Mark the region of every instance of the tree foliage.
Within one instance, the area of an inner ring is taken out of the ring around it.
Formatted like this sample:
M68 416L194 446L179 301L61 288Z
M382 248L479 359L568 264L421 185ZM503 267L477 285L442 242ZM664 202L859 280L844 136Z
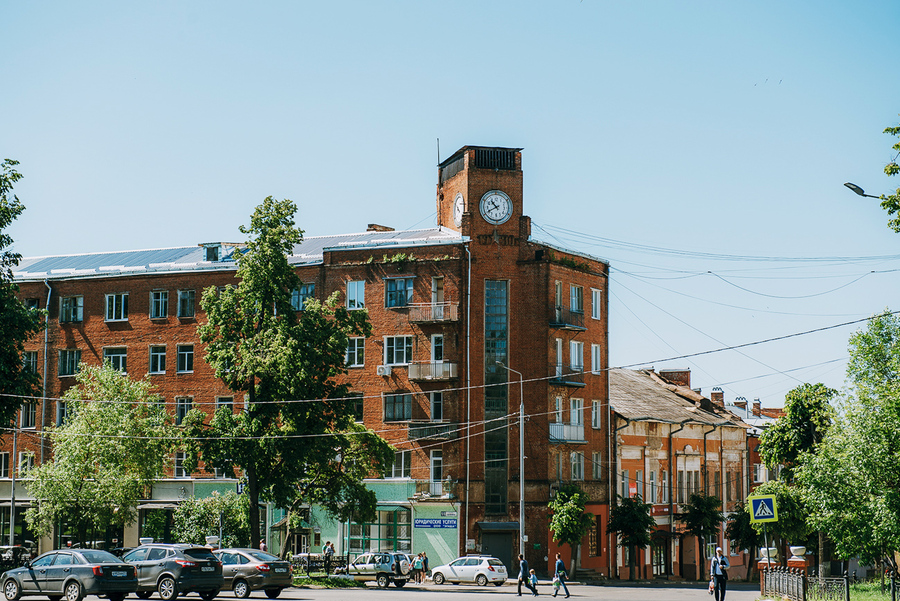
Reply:
M190 469L199 456L209 465L228 471L241 468L249 497L250 543L256 545L260 541L258 501L265 498L290 509L299 498L308 503L317 503L342 520L354 515L363 520L375 518L375 496L360 481L373 473L382 473L392 460L394 451L380 437L355 423L349 387L336 379L346 373L345 356L350 336L367 336L372 332L366 311L348 311L339 301L338 293L323 301L307 298L302 313L291 307L291 294L301 284L288 260L303 234L294 224L295 204L288 200L278 201L269 196L255 209L249 226L240 228L250 239L238 256L237 285L218 290L212 287L205 290L200 304L207 317L198 329L201 341L206 345L206 360L232 391L246 393L246 409L236 414L221 408L207 424L202 413L194 409L184 421Z
M189 497L180 503L174 513L173 537L177 542L205 545L206 536L218 536L221 528L222 537L218 545L223 548L248 547L250 539L248 501L246 495L238 495L232 490L223 495L215 491L208 497L203 498Z
M900 232L900 188L897 188L893 193L881 196L881 207L887 211L888 215L892 216L888 223L889 227L896 232ZM900 157L900 140L892 145L892 148L895 152L894 158L885 165L884 171L887 176L894 176L900 173L900 166L897 162L897 158ZM882 132L896 137L900 137L900 126L892 126L887 128Z
M13 192L14 184L23 177L16 169L19 162L6 158L0 165L0 342L0 419L0 423L7 424L13 419L22 401L21 397L35 395L39 389L40 380L37 372L25 369L22 358L25 342L43 329L44 311L27 308L17 297L18 287L13 281L12 270L20 261L22 256L7 249L14 241L5 230L24 210L24 206Z
M657 524L651 514L652 504L645 503L639 494L632 497L618 497L618 503L610 509L610 516L607 528L607 534L616 533L619 546L629 549L629 578L634 581L635 569L635 548L650 546L651 542L651 533Z
M706 540L711 537L717 536L719 532L721 523L725 520L721 500L717 497L703 493L692 493L678 520L683 523L687 532L697 537L700 551L701 565L705 565ZM698 570L698 576L704 577L705 572Z
M152 394L149 377L137 382L108 366L94 367L83 365L76 377L78 385L69 389L64 397L68 414L65 423L47 432L54 449L53 458L30 471L24 484L34 501L25 516L31 528L41 535L48 535L58 521L66 522L76 534L77 541L84 541L88 531L103 531L110 525L121 526L135 521L138 500L149 497L153 481L162 473L172 442L172 428L163 404Z
M791 486L780 480L774 480L762 484L754 490L754 495L775 495L779 521L766 523L765 528L770 546L782 547L786 544L807 546L815 543L808 541L813 526L807 522L807 510L799 487ZM756 523L752 526L758 533L762 533L764 529L763 523ZM747 511L751 511L748 502Z
M576 550L583 539L594 525L594 516L584 511L589 497L577 485L569 484L560 488L547 505L551 512L549 528L553 534L554 540L561 544L568 544L572 551L571 555L574 561Z
M730 514L725 531L725 538L736 543L739 548L748 549L750 553L750 570L755 568L756 549L761 546L762 538L754 528L750 520L751 516L747 506L743 504L739 504L736 510Z
M848 364L848 382L850 387L831 428L814 456L807 456L796 477L804 489L804 498L810 512L810 521L825 531L834 542L836 553L844 559L858 554L863 561L891 560L892 554L900 551L900 409L900 318L887 312L870 321L866 330L857 332L850 338L850 360Z
M812 451L823 438L832 420L833 412L830 402L838 392L820 383L814 384L804 383L788 392L785 398L784 415L765 429L760 437L759 453L768 467L773 469L780 464L784 466L780 477L789 482L793 479L793 470L803 453Z

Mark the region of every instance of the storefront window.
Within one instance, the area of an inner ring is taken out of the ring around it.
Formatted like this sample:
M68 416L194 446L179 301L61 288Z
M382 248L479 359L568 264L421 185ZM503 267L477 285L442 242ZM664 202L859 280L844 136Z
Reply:
M378 510L377 515L377 521L370 523L361 523L351 522L349 530L349 548L351 554L359 554L370 551L396 551L409 552L411 548L411 538L412 530L411 510L399 507L391 510Z

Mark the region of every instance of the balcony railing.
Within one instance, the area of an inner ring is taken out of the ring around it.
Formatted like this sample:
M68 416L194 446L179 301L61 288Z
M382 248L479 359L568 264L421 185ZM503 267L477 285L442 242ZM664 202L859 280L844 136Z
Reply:
M445 303L438 303L414 304L409 305L409 321L415 323L430 323L453 322L458 321L458 303L443 302Z
M567 307L559 305L551 305L550 310L550 326L554 328L566 329L582 331L586 329L584 325L584 315L583 311L574 311Z
M416 491L416 495L421 496L444 498L451 498L452 488L451 480L447 479L443 480L415 480Z
M550 385L564 386L585 387L585 381L583 367L579 366L573 366L562 364L551 364L549 369Z
M409 439L426 439L449 440L457 437L459 427L457 423L435 422L410 422L408 426Z
M445 381L457 378L457 364L452 362L418 362L409 364L408 372L408 376L411 381Z
M585 442L584 433L584 424L558 423L550 422L550 443L554 442L558 443L563 442Z

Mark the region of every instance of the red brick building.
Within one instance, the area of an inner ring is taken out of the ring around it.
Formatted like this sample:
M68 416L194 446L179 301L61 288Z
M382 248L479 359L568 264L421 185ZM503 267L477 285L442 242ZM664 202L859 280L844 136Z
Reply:
M520 482L519 457L524 452L526 555L535 566L553 557L545 506L558 483L577 480L594 500L589 509L605 524L609 494L607 265L604 261L532 239L530 218L525 215L521 148L463 147L438 166L436 228L401 232L373 224L365 233L306 238L289 257L304 285L294 293L297 311L307 296L324 298L337 291L350 309L367 310L374 329L372 337L350 341L347 379L359 396L359 419L397 447L395 466L385 479L415 482L408 499L395 499L393 520L414 531L416 503L443 498L458 513L456 553L478 550L510 560L518 547ZM190 247L23 259L15 275L23 298L49 312L47 333L30 342L25 360L44 375L44 400L25 407L17 440L21 462L46 460L52 450L39 446L37 432L57 422L65 411L55 399L72 384L78 363L99 364L105 360L139 378L147 373L176 415L193 406L211 410L226 402L237 408L243 403L213 377L196 333L202 289L235 282L234 244L212 243ZM159 482L148 505L174 503L186 494L199 494L221 481L212 473L183 474L176 455L171 478ZM608 545L596 539L583 563L607 566ZM519 448L519 396L525 405L525 446ZM0 499L10 499L9 482L0 481ZM371 544L352 540L354 528L347 526L346 544ZM27 491L16 486L16 498L27 502ZM123 532L126 544L140 532ZM10 477L8 456L1 477Z

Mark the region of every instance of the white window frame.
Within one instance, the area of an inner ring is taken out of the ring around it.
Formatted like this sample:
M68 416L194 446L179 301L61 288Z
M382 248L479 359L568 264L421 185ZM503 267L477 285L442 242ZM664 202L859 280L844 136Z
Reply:
M60 297L60 309L59 320L61 323L76 322L83 322L83 296L76 296Z
M215 407L216 411L222 408L227 407L233 414L234 408L234 397L230 396L222 396L220 397L216 397L215 403Z
M363 367L365 362L365 337L351 337L348 341L348 345L345 357L347 367Z
M602 355L601 351L602 347L598 344L591 344L591 369L592 373L596 374L600 374L602 370Z
M39 361L38 351L23 351L23 371L31 373L38 373L38 359Z
M181 425L188 412L193 408L193 398L187 396L175 397L175 426Z
M411 460L412 454L410 450L402 450L394 452L394 460L391 467L391 479L409 479L411 475Z
M558 378L562 376L563 356L563 340L560 338L555 338L555 351L556 355L555 370L555 376Z
M20 411L20 417L19 422L22 429L36 429L37 403L33 401L27 401L22 404Z
M570 457L571 459L571 477L572 481L584 481L584 453L579 451L580 452L572 452Z
M630 485L629 470L626 469L621 471L621 496L624 498L630 498Z
M444 334L435 334L431 336L431 363L443 363L444 357Z
M442 391L432 391L430 394L430 409L431 421L440 422L444 420L443 393Z
M648 475L649 478L648 483L649 503L653 504L657 504L656 471L651 470ZM647 502L647 499L644 501Z
M79 369L81 353L80 349L61 349L59 352L59 364L58 377L73 377L78 373Z
M149 293L150 297L150 319L166 319L168 312L168 290L154 290Z
M578 285L570 284L570 310L574 313L584 313L584 308L583 287Z
M148 373L153 374L164 374L166 371L166 353L167 347L164 345L151 345L149 348L149 369Z
M178 290L177 294L178 298L177 317L183 319L191 319L196 317L196 306L195 308L196 295L194 289L186 289L182 290Z
M0 455L0 479L10 479L10 452L2 452Z
M384 365L407 365L412 362L412 356L413 336L384 336ZM398 350L398 341L400 347Z
M647 501L644 498L644 489L643 474L643 470L636 470L635 474L636 488L637 495L641 497L642 500Z
M387 278L384 280L385 294L385 308L400 308L409 306L413 300L414 277L401 277L397 278Z
M579 398L570 398L570 425L583 425L584 421L584 400Z
M563 419L562 396L556 396L554 400L554 409L553 413L554 423L563 423Z
M173 459L173 475L175 479L184 479L189 478L190 474L186 473L183 465L186 458L186 452L175 452Z
M194 345L190 344L191 345L177 345L176 350L177 356L176 373L193 373L194 353Z
M127 347L110 347L103 349L103 360L104 364L109 361L111 368L122 373L127 373Z
M582 372L584 368L584 342L571 340L570 343L570 369L574 372Z
M410 421L412 416L412 393L405 392L386 394L383 395L383 422L390 423ZM402 415L398 417L397 410L398 405L402 405ZM392 409L392 413L390 417L388 415L388 406L390 405Z
M661 495L660 503L665 504L669 503L669 489L668 474L668 470L660 470L660 481Z
M592 405L591 420L591 427L594 429L601 429L602 425L602 402L599 400L592 400L591 407Z
M32 451L22 451L18 453L17 473L18 477L22 478L27 477L27 474L34 468L35 460L35 453Z
M347 282L346 294L347 298L347 310L360 310L366 308L365 301L365 280L352 280Z
M68 417L68 410L67 401L61 399L56 401L56 425L61 427L65 423Z
M592 473L593 479L598 481L602 479L602 457L601 452L595 450L592 454Z
M114 293L105 295L105 322L123 322L128 320L128 292L123 293Z
M591 288L591 318L595 320L602 320L602 290L593 288Z

